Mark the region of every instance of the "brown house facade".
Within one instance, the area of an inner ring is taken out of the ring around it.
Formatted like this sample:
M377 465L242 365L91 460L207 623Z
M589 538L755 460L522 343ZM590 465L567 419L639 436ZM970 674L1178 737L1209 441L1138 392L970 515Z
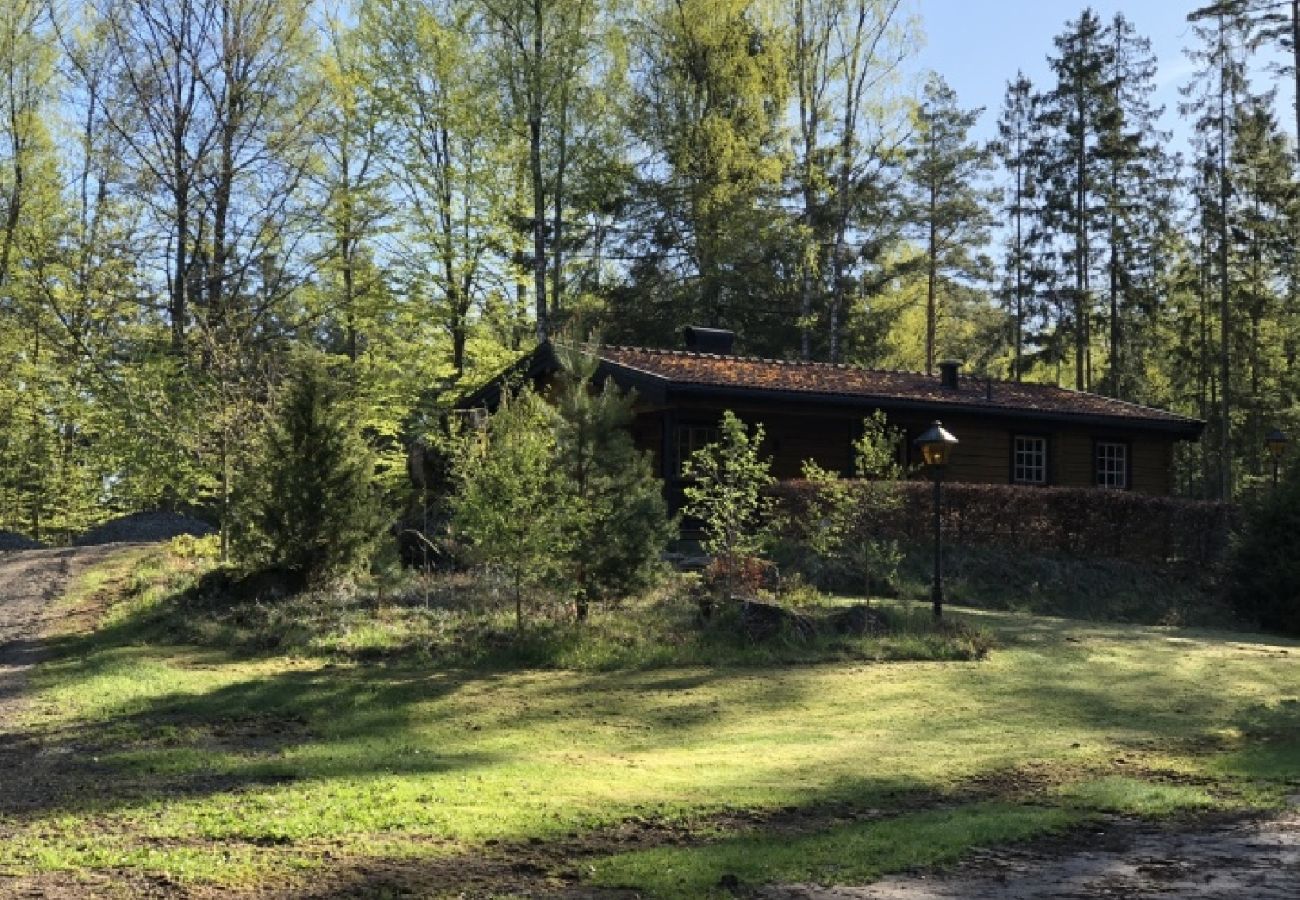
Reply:
M946 476L953 481L1034 486L1050 485L1125 490L1164 496L1173 492L1173 455L1176 442L1198 440L1204 423L1171 412L1054 386L963 377L956 363L941 363L941 375L874 370L847 365L763 359L731 355L729 332L687 328L687 351L605 346L590 349L599 359L597 380L612 379L622 390L636 390L636 418L632 429L638 445L654 454L656 468L674 496L679 486L682 460L698 447L716 439L721 414L728 409L747 422L763 424L776 478L799 478L804 460L812 459L827 470L853 473L852 443L860 433L863 419L879 409L907 435L904 464L917 462L911 441L937 418L960 440ZM518 365L516 373L542 386L560 366L550 343L541 345ZM505 376L464 398L460 407L494 406Z

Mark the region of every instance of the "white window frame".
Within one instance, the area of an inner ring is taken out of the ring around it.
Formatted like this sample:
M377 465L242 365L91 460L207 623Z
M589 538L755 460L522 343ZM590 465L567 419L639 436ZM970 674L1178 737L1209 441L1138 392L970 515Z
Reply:
M1127 490L1129 486L1129 459L1130 449L1128 443L1119 441L1107 441L1097 440L1094 445L1094 478L1097 487L1110 490Z
M1049 451L1048 440L1046 436L1017 434L1012 437L1012 483L1028 485L1046 485L1048 481L1048 457Z

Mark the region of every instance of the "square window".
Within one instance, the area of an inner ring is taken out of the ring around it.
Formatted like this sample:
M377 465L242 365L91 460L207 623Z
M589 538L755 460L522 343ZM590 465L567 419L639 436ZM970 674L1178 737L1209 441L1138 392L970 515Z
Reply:
M1012 479L1014 483L1043 485L1047 483L1047 441L1045 437L1016 435L1013 440Z
M1099 488L1123 490L1128 489L1128 447L1126 443L1098 441L1095 446L1096 483Z
M709 444L715 443L720 440L720 431L716 426L680 425L677 428L677 471L679 475L682 471L684 463L689 459L694 452Z

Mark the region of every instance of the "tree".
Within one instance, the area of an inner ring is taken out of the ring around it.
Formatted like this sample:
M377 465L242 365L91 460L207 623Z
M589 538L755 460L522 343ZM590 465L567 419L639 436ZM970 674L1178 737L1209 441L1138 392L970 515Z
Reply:
M566 216L570 197L566 180L573 141L573 121L581 115L583 75L601 67L592 65L598 38L599 4L594 0L479 0L496 45L488 58L505 103L507 121L523 131L529 196L527 225L533 241L528 266L532 271L538 341L545 340L550 332L553 308L562 302ZM548 302L548 261L553 278Z
M1228 3L1193 11L1188 17L1200 46L1186 52L1193 63L1200 67L1189 84L1183 86L1184 102L1179 105L1181 114L1194 117L1199 160L1215 199L1206 221L1213 240L1206 249L1213 254L1214 274L1212 282L1217 289L1218 325L1217 368L1218 414L1214 426L1218 447L1218 497L1228 500L1233 494L1233 394L1231 338L1233 321L1229 264L1230 248L1230 200L1232 192L1228 167L1232 144L1232 124L1246 92L1245 54L1250 24L1245 10L1238 4Z
M1247 516L1244 529L1232 548L1227 575L1228 599L1234 610L1246 620L1268 629L1293 634L1300 634L1300 608L1296 596L1296 584L1300 582L1300 468L1292 464L1278 487L1254 503Z
M1040 237L1037 229L1038 213L1036 202L1043 139L1039 100L1029 79L1019 72L1017 78L1008 85L1002 113L998 122L998 138L994 148L1009 178L1002 194L1008 229L1003 295L1008 298L1013 330L1013 347L1012 380L1020 381L1025 371L1024 348L1027 326L1033 303L1035 278L1033 249Z
M696 451L683 464L685 515L701 520L704 533L703 547L722 568L728 598L733 595L737 576L746 558L757 555L764 546L771 524L772 499L764 495L764 489L775 481L770 474L770 460L759 455L765 432L761 423L752 431L728 409L721 420L719 440Z
M773 276L773 267L788 259L787 219L777 208L785 164L782 154L781 113L789 96L784 34L773 18L771 3L743 0L653 0L632 27L636 91L629 110L629 127L635 139L647 149L635 196L639 216L628 249L637 259L630 272L633 283L626 304L615 311L638 323L640 333L664 339L685 322L732 327L745 339L771 334L776 322L783 326L779 278Z
M402 200L402 236L428 253L410 255L402 262L415 297L428 297L435 318L450 338L454 373L464 374L471 324L484 292L486 272L494 247L502 242L502 220L507 216L509 170L494 132L504 127L496 114L497 105L480 73L485 63L484 52L472 42L471 8L411 0L373 0L363 7L362 36L366 49L365 67L385 149L381 157Z
M629 430L634 400L609 381L595 386L596 360L580 351L557 348L563 370L556 398L556 469L564 494L564 578L573 590L577 620L585 620L591 602L625 596L650 584L663 552L677 528L667 514L661 481L654 476L649 454L636 448Z
M979 185L992 165L988 149L967 139L969 131L983 110L961 110L955 94L939 76L931 75L924 89L924 98L916 113L914 136L907 149L907 173L912 192L912 219L924 236L926 283L926 309L925 370L929 375L934 369L941 286L952 281L983 279L989 264L979 251L988 242L990 192Z
M292 573L311 583L355 573L367 567L386 527L375 479L375 456L359 435L353 399L346 379L340 379L326 356L306 350L290 357L290 370L273 403L247 477L242 480L234 541L235 559L246 568L269 568Z
M453 533L465 541L473 559L504 572L512 586L517 630L522 631L524 623L523 589L540 586L557 573L569 547L564 525L568 511L562 507L566 496L556 465L555 411L533 392L526 389L511 397L504 391L501 406L488 419L485 427L464 433L455 449L453 465L456 489L452 502Z
M791 32L790 66L797 109L797 140L792 178L799 202L799 239L804 248L800 263L800 356L813 359L814 335L824 326L825 344L830 361L837 361L842 353L844 323L855 269L862 268L849 258L862 258L862 264L877 265L899 224L893 211L894 156L902 117L900 103L889 93L899 68L917 42L913 24L904 14L902 0L786 0L784 17Z
M1157 68L1148 40L1138 35L1123 14L1116 14L1105 33L1109 45L1105 83L1107 105L1098 142L1099 167L1102 177L1097 192L1105 221L1104 236L1108 315L1106 392L1116 398L1145 399L1141 349L1148 341L1164 274L1164 260L1172 226L1173 164L1163 149L1170 135L1157 128L1162 109L1152 106Z
M1099 143L1106 116L1111 112L1105 82L1110 66L1110 47L1103 24L1095 12L1088 8L1054 40L1058 55L1048 58L1058 83L1045 97L1045 116L1053 135L1047 144L1044 171L1049 175L1044 207L1044 224L1057 235L1058 254L1070 284L1063 304L1069 322L1057 321L1057 328L1067 327L1073 339L1074 387L1080 390L1092 389L1092 329L1095 301L1091 282L1097 258L1096 244L1104 224L1097 193L1105 178L1099 167Z

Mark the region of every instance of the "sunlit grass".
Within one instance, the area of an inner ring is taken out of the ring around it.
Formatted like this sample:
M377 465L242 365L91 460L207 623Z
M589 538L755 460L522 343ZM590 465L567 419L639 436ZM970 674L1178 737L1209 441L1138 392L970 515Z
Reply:
M1055 831L1101 811L1151 815L1276 803L1300 772L1300 672L1297 643L1231 633L1122 626L953 610L997 632L1002 647L982 662L848 662L794 666L692 666L619 672L444 669L415 659L379 665L143 643L118 615L95 638L64 637L35 675L36 697L25 724L47 753L78 761L45 807L0 816L0 872L127 867L193 880L246 884L320 864L324 853L400 857L473 851L489 841L528 841L588 832L633 817L676 820L709 840L705 847L628 856L597 864L598 879L671 895L716 882L743 857L762 857L742 874L747 881L793 878L863 880L900 867L950 861L968 847ZM733 830L710 817L725 810L815 809L833 803L880 811L882 818L795 836ZM1039 773L1021 784L1016 772Z

